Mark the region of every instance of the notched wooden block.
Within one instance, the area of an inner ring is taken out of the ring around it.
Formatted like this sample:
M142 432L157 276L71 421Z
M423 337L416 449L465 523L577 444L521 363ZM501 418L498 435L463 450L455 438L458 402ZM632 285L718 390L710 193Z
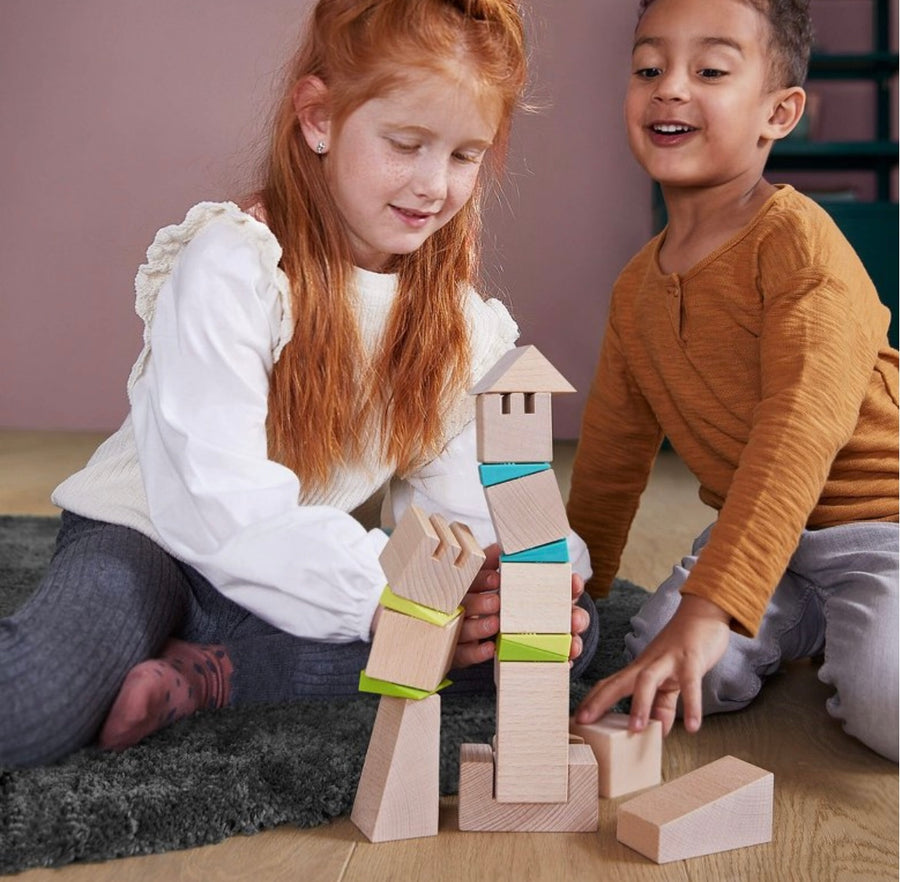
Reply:
M416 506L410 506L394 530L379 559L389 585L394 593L426 606L449 613L456 609L483 564L484 554L467 525L456 522L449 524L438 513L430 516Z
M499 802L493 796L494 767L492 750L488 744L464 744L460 748L459 815L459 829L466 831L557 832L592 832L598 829L599 812L596 761L589 747L583 744L568 744L568 799L561 803Z
M486 393L476 397L476 452L478 460L483 463L518 462L537 462L550 461L553 456L553 443L551 397L550 393L513 392L509 393Z

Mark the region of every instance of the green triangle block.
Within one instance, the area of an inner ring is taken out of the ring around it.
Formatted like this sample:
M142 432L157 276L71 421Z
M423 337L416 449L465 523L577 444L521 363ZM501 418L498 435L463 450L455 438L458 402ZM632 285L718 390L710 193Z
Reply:
M479 471L482 486L491 486L513 480L550 469L550 464L545 462L541 463L523 463L511 462L509 463L501 463L479 464Z
M497 640L497 658L501 661L536 661L557 662L568 661L571 642L571 634L532 634L518 633L516 634L500 634Z
M564 538L556 541L509 554L501 554L500 561L517 562L525 563L530 562L564 563L569 561L567 542Z
M464 607L460 606L452 613L447 613L418 603L394 593L387 585L380 598L380 605L391 610L422 620L440 627L444 627L464 612Z
M362 670L360 674L359 683L359 691L415 700L421 700L449 686L452 681L445 678L433 692L370 677Z

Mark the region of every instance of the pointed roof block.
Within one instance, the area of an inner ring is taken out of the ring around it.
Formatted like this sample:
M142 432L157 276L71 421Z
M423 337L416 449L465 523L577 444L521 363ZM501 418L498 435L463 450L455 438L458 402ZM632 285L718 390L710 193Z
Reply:
M471 390L469 394L526 392L531 393L573 393L575 389L540 352L535 346L529 345L508 350Z

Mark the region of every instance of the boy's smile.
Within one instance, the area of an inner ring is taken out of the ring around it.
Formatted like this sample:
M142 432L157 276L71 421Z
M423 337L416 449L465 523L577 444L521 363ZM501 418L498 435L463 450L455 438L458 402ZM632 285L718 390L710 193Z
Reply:
M744 0L657 0L646 11L636 30L632 59L632 73L625 101L625 114L630 146L635 156L653 178L665 187L710 187L737 180L751 183L761 175L767 152L762 133L771 111L771 98L766 86L769 64L767 56L768 24L762 15Z

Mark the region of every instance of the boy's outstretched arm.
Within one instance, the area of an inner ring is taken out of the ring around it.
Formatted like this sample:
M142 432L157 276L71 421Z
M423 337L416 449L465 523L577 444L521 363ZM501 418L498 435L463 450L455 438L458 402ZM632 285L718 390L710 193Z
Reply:
M615 674L595 684L576 711L576 722L587 723L595 721L624 697L631 695L632 700L629 728L633 731L643 730L651 718L662 721L664 734L668 734L674 722L678 697L682 698L684 723L687 731L696 732L701 725L702 715L701 680L725 653L730 635L730 617L710 600L684 593L675 615L646 648L632 663Z

